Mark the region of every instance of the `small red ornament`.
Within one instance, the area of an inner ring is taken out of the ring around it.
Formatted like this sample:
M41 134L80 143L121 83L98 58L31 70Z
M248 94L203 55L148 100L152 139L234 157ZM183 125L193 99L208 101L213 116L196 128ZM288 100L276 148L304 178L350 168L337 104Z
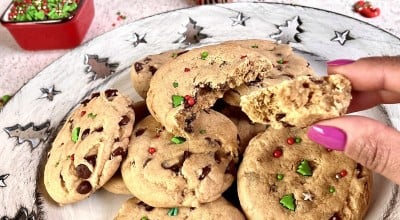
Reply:
M281 157L283 153L281 149L276 149L275 151L274 149L273 156L273 157L278 158L280 158Z
M184 72L190 72L190 68L186 68L188 67L184 68Z
M343 169L343 171L342 169L339 174L342 178L343 177L347 176L347 171Z
M357 1L353 6L353 10L361 15L365 17L370 18L376 17L380 15L380 9L378 8L374 8L371 4L370 2L361 0L359 1Z
M287 139L287 144L292 145L295 143L295 138L291 137L290 137L288 138Z
M192 96L188 95L187 94L184 98L187 104L187 105L191 107L192 106L196 103L196 101Z
M70 158L71 158L71 161L74 161L74 154L72 154Z
M80 115L81 117L85 115L86 113L86 111L82 111Z
M151 146L148 150L148 151L150 154L154 154L156 151L156 149L152 147Z

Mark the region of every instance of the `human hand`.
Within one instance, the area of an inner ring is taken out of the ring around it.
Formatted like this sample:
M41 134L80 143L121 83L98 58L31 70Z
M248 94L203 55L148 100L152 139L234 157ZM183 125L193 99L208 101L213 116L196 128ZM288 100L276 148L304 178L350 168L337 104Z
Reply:
M339 151L343 151L349 157L370 169L385 176L400 185L400 132L393 128L372 119L366 117L356 116L345 116L337 118L319 122L315 124L308 129L308 137L315 142L327 148ZM363 58L356 61L348 60L337 60L328 62L328 74L338 73L345 76L352 82L352 100L348 112L352 112L366 109L381 104L400 103L400 56L398 57L377 57Z

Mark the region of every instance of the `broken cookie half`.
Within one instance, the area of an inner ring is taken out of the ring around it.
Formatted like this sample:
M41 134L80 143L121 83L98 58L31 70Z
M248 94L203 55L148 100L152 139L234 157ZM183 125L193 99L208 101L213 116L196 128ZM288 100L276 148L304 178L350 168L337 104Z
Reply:
M292 80L288 80L278 84L255 91L246 96L242 96L240 104L242 109L253 122L269 124L274 128L279 129L283 127L305 127L321 120L337 117L345 114L350 103L351 97L351 85L349 80L343 76L337 74L323 77L307 76L300 76Z

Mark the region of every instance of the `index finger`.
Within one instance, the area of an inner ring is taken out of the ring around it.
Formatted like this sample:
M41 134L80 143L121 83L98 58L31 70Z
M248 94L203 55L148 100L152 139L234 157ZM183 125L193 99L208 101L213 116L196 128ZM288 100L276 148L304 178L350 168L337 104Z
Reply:
M340 74L346 76L350 80L352 84L353 90L360 91L373 91L384 90L389 91L396 92L400 93L400 56L394 56L390 57L374 57L362 58L350 64L337 66L333 66L328 64L328 74Z

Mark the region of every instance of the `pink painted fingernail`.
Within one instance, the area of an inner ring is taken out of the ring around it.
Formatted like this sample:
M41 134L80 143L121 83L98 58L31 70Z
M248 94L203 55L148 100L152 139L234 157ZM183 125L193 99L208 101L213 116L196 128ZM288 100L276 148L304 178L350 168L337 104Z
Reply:
M356 61L349 59L338 59L336 60L328 61L327 64L329 66L338 66L350 64Z
M342 130L336 127L320 125L312 125L308 130L307 134L310 139L328 149L336 150L339 151L343 151L345 147L347 139L347 137L346 133Z

